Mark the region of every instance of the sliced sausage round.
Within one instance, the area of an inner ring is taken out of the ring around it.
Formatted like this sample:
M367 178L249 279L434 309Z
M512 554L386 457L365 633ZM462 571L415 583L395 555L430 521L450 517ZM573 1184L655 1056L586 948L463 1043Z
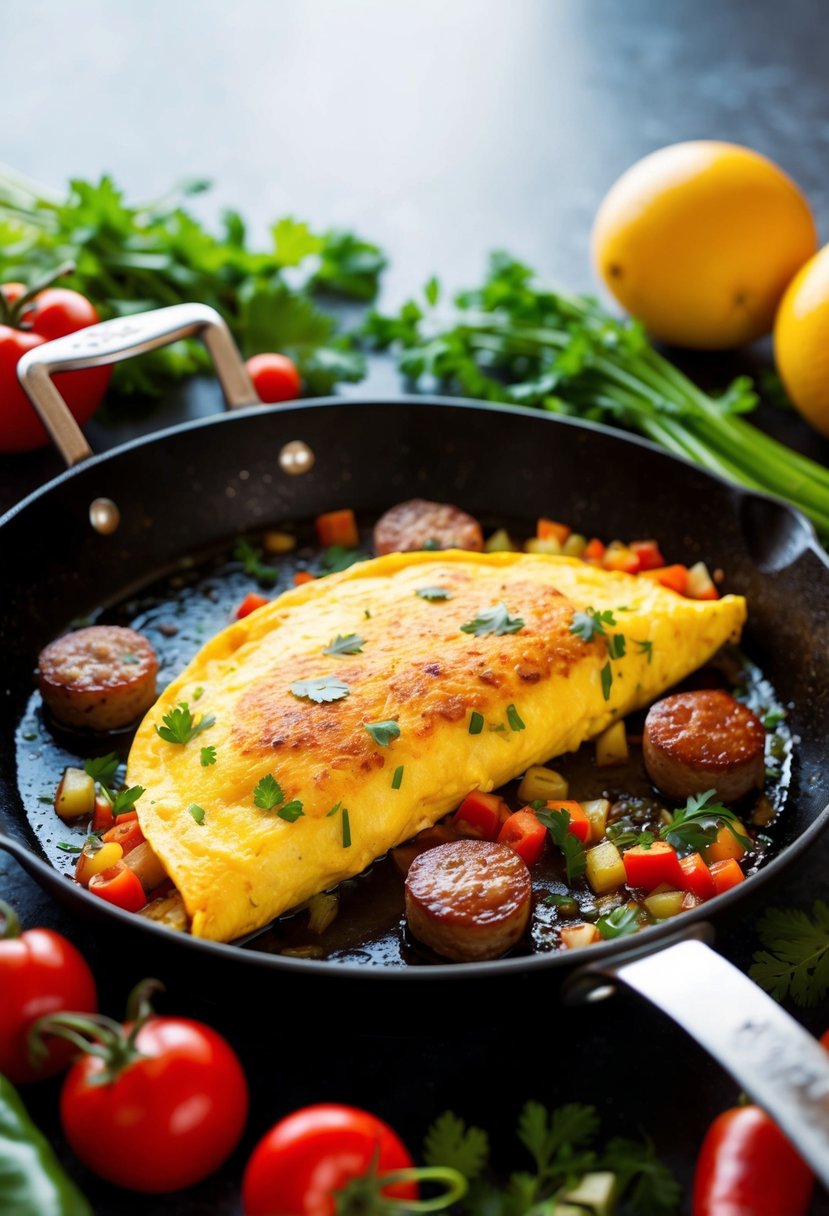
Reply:
M724 802L736 801L752 790L763 787L765 771L765 729L757 716L724 690L698 690L669 696L655 703L648 712L644 728L643 747L645 766L652 781L663 792L679 800L713 788Z
M483 537L481 527L477 520L457 507L421 499L413 499L392 507L378 520L374 528L374 546L378 555L432 548L440 550L454 548L480 552L483 548Z
M39 688L44 701L58 721L66 725L101 731L129 726L152 705L156 696L157 657L151 643L135 630L118 626L91 626L60 637L45 647L38 659Z
M444 957L459 962L493 959L501 956L521 938L529 919L531 902L531 880L529 870L521 858L504 844L467 839L441 845L419 855L411 864L405 884L405 903L409 927L413 935Z

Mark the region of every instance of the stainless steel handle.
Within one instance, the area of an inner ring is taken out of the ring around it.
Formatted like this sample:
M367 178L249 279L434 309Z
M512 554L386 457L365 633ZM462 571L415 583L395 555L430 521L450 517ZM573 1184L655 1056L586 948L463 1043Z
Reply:
M829 1189L829 1053L787 1013L746 976L700 940L685 939L654 952L628 956L627 960L582 968L570 981L570 999L593 999L607 991L607 980L618 980L638 992L671 1017L700 1043L777 1122L815 1171L822 1183Z
M50 376L56 373L114 363L189 337L200 337L211 355L227 407L233 409L259 404L255 389L226 323L217 311L207 305L188 303L105 321L36 347L24 354L17 366L18 377L53 441L70 467L89 457L92 451Z

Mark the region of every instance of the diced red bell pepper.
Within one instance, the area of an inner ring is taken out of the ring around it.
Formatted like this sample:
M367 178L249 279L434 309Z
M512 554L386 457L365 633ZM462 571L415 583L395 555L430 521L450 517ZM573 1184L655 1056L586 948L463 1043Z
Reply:
M527 866L532 866L541 856L546 841L547 829L537 818L531 810L526 809L516 812L508 817L497 838L498 842L505 844L520 856Z
M453 826L459 835L493 841L497 839L500 831L509 814L506 804L499 796L474 789L464 800L453 817Z
M260 594L250 591L236 609L236 619L242 619L269 602L268 598Z
M102 795L98 795L96 798L91 823L91 831L97 834L101 834L114 826L115 819L110 802Z
M652 569L640 571L642 577L651 578L661 585L673 590L682 595L687 594L688 580L688 570L686 566L679 564L675 564Z
M316 576L312 572L305 570L295 571L293 578L293 582L295 586L300 586L315 580Z
M317 517L315 524L318 538L321 545L325 547L340 546L347 548L357 548L359 544L359 532L354 514L351 509L344 509L323 514Z
M538 539L557 539L562 546L570 535L572 530L568 525L542 517L537 520L537 532L536 534Z
M717 894L722 894L745 880L745 876L738 862L732 858L715 862L708 868Z
M629 546L639 559L639 572L652 569L663 568L666 564L656 540L648 539L649 540L632 541Z
M137 818L137 812L131 812L124 815L118 816L114 826L105 832L102 837L103 841L108 842L113 841L120 844L125 855L145 840L144 835Z
M690 892L703 901L708 900L716 894L715 884L708 867L700 853L696 852L680 859L680 867L683 873L682 889Z
M584 561L601 561L605 552L605 546L603 542L597 538L591 538L588 542L581 556Z
M580 803L573 800L561 800L547 802L547 809L553 811L564 810L568 812L570 819L567 830L577 837L582 843L586 843L591 833L591 824Z
M89 881L89 891L102 899L128 911L135 912L142 908L147 902L147 897L139 879L133 870L121 860L115 865L95 875Z
M684 889L684 875L675 850L669 842L656 840L648 848L638 845L624 851L623 860L628 886L650 891L664 883L675 889Z

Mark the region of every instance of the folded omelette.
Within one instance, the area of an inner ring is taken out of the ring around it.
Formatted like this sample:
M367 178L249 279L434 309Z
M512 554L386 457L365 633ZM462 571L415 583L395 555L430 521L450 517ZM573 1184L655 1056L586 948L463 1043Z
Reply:
M182 897L195 935L225 942L261 927L291 907L363 870L375 859L452 810L474 787L487 791L595 736L615 720L646 704L710 658L726 641L738 639L747 612L742 596L702 602L686 599L646 578L601 570L577 560L537 555L451 551L391 554L288 591L210 640L161 696L138 730L128 761L128 782L146 787L137 806L141 827ZM173 742L157 732L176 710L184 742Z

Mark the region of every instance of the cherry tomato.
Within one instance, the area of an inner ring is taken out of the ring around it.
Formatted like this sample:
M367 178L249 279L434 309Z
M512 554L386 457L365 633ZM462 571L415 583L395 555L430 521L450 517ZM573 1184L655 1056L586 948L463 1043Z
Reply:
M248 1110L248 1088L241 1064L228 1043L215 1031L201 1023L183 1018L152 1016L137 1031L135 1042L138 1054L109 1080L101 1082L108 1063L96 1055L83 1055L67 1073L61 1095L60 1112L63 1131L74 1153L96 1174L120 1186L144 1193L164 1193L193 1185L217 1169L235 1147L242 1133Z
M804 1216L808 1210L814 1182L813 1173L767 1113L757 1106L749 1105L728 1110L716 1118L706 1134L697 1162L694 1181L692 1216L784 1216Z
M298 1110L277 1123L257 1145L247 1165L243 1181L243 1207L245 1216L335 1216L334 1194L354 1180L372 1172L381 1175L413 1166L409 1152L389 1126L373 1115L357 1108L333 1104L320 1104ZM417 1184L406 1182L388 1187L381 1193L401 1199L417 1199Z
M93 305L81 294L65 288L49 287L39 293L25 306L19 319L9 323L0 323L0 451L11 452L26 451L47 445L49 437L17 378L16 369L20 357L27 351L52 339L63 336L98 322L99 316ZM98 407L109 383L111 367L101 367L56 375L54 381L77 421L82 425L90 419ZM10 283L0 288L7 305L14 305L27 290L21 283Z
M0 912L5 920L0 941L0 1072L16 1084L54 1075L66 1067L75 1051L71 1044L55 1039L47 1040L48 1054L41 1067L37 1068L28 1060L27 1038L30 1028L39 1017L63 1010L97 1011L97 996L95 982L88 966L74 946L62 936L47 929L31 929L21 934L18 918L9 906L0 903Z
M263 403L276 403L295 399L300 395L301 379L296 366L290 358L280 353L263 353L254 356L247 360L246 365L258 396Z

